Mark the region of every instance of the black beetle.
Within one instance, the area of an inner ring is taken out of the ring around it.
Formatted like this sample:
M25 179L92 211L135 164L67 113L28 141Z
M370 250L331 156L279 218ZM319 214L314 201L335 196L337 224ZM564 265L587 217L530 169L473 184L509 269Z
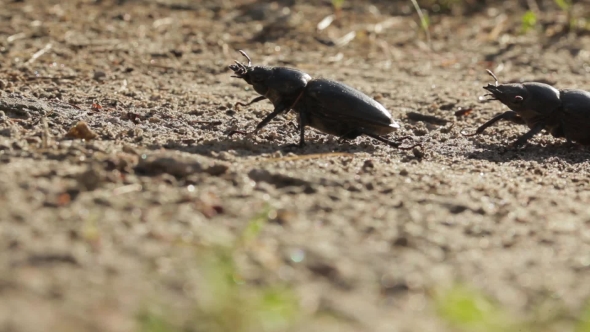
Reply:
M339 82L320 78L314 79L308 74L296 69L281 67L253 66L249 57L243 50L238 51L248 60L248 66L236 60L234 64L228 67L236 73L233 77L242 78L249 84L261 95L247 104L238 103L237 105L247 106L268 98L274 106L274 111L268 115L258 124L252 133L237 130L230 132L229 136L236 133L245 134L256 133L278 115L294 109L298 114L298 118L300 138L299 144L300 148L305 145L304 135L306 126L312 127L322 132L340 137L341 140L352 139L362 135L366 135L396 148L403 149L411 149L417 145L409 147L400 147L401 141L409 137L402 137L397 141L390 141L380 136L388 134L399 128L399 124L394 121L390 113L378 102L358 90Z
M467 136L473 136L479 134L496 122L503 119L522 124L526 124L530 129L527 133L518 138L512 145L517 147L525 143L535 135L539 133L544 129L553 136L557 138L565 138L569 144L577 142L583 145L590 145L590 93L582 90L568 89L559 90L547 84L535 82L504 84L499 84L497 79L493 72L486 70L495 79L495 85L489 84L483 88L489 92L490 100L499 100L511 110L496 116L478 128L475 133Z

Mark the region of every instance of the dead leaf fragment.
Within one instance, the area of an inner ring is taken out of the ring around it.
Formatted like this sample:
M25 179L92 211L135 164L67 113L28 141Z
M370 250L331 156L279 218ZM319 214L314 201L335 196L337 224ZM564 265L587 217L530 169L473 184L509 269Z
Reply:
M72 138L89 140L94 139L98 136L96 133L90 129L87 123L83 121L80 121L73 127L69 130L65 137L68 138Z
M104 108L98 103L97 102L93 102L91 106L91 111L96 112L100 111L100 110Z
M205 217L210 218L223 213L224 211L221 201L218 196L212 193L206 193L201 195L199 199L195 202L197 208Z
M466 116L470 114L473 110L473 108L464 108L466 109L459 108L454 114L459 117L460 116Z

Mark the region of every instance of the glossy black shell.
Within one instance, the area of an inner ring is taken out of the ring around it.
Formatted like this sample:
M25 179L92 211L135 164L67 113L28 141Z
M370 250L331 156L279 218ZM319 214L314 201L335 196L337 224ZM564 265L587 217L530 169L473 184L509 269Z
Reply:
M378 135L388 134L399 128L399 124L394 121L388 110L379 103L362 92L342 83L326 79L314 79L308 82L301 100L295 105L295 110L307 114L309 121L308 125L323 132L341 137L353 138L360 135L360 131L354 129L361 128Z

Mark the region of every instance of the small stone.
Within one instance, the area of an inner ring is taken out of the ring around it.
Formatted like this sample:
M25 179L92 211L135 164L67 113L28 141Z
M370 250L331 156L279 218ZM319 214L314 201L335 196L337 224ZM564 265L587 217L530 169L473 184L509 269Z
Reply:
M227 161L234 160L235 158L232 154L226 151L222 151L218 153L217 158L221 160Z
M375 167L373 161L370 159L366 159L368 160L365 160L363 166L361 167L365 170L372 169Z
M412 151L415 157L418 158L423 158L424 156L424 152L421 148L415 147Z
M78 175L77 179L80 186L86 190L91 191L97 189L102 181L105 177L105 171L96 166L90 166L86 171Z
M139 153L133 146L129 145L124 145L122 149L122 151L127 153L135 155L139 155Z
M12 144L12 148L15 150L26 150L28 146L28 145L27 141L21 140L19 141L14 141Z
M93 76L94 79L97 80L97 81L106 79L106 73L102 71L96 71Z
M296 216L295 212L285 209L279 209L275 211L271 211L271 213L269 213L269 221L284 226L290 223Z
M403 247L408 247L409 245L409 240L407 237L401 236L392 241L394 246Z
M36 136L31 136L33 137L27 137L25 140L30 144L40 144L42 142L41 138Z
M11 128L3 128L5 129L0 129L0 136L11 137L12 137L12 133Z
M86 122L80 121L73 127L69 130L65 137L68 138L73 138L89 140L97 138L97 134L89 128L88 124Z
M11 150L11 148L10 141L7 139L1 139L0 142L0 151L5 150Z
M178 178L183 178L196 173L207 173L216 176L226 173L229 168L229 165L220 161L204 157L174 152L164 152L160 153L156 153L142 157L135 169L136 172L143 175L157 175L165 173L172 175Z

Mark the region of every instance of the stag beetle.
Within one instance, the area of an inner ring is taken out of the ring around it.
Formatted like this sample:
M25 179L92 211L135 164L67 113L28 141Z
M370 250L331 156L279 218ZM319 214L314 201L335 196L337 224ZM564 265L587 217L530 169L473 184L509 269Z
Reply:
M401 147L401 141L410 137L403 137L395 141L391 141L381 136L392 132L400 127L398 123L393 120L389 111L376 101L358 90L339 82L318 78L314 79L308 74L296 69L281 67L253 66L250 58L243 50L238 51L249 61L247 65L236 60L235 64L228 66L236 74L231 76L244 79L248 84L252 85L255 91L262 95L245 104L237 102L237 105L247 106L268 98L274 106L274 110L261 121L252 132L236 130L229 133L230 136L236 133L248 135L255 134L265 126L278 115L293 110L298 113L299 147L305 146L304 134L306 125L312 127L322 132L340 137L341 140L352 139L365 135L399 149L411 149L420 144L409 147Z
M492 71L486 70L494 79L495 85L489 84L483 88L488 91L489 100L498 100L511 110L496 116L478 128L474 134L463 136L473 136L479 134L498 121L504 119L520 124L525 124L531 129L515 141L512 145L517 147L525 143L535 135L539 133L544 129L553 136L557 138L565 138L569 144L576 142L583 145L590 145L590 93L582 90L568 89L559 90L547 84L534 82L505 84L499 84L498 79Z

